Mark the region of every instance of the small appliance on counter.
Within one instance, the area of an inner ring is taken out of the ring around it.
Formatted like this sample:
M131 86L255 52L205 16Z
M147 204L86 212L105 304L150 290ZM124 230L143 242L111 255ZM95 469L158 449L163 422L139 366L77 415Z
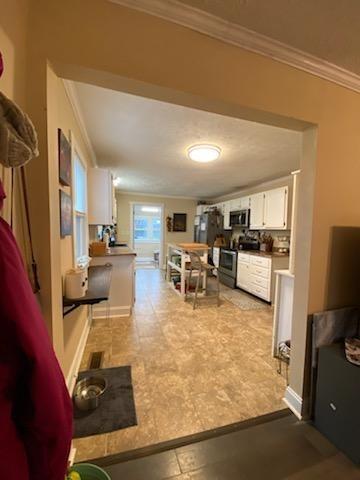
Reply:
M259 241L254 239L245 239L243 240L239 240L238 245L238 249L241 250L259 250L260 246Z
M65 295L67 299L76 299L84 297L87 291L88 279L87 269L85 268L83 269L73 269L67 272L65 278Z
M280 253L289 253L290 245L290 237L288 236L281 236L277 237L277 251Z

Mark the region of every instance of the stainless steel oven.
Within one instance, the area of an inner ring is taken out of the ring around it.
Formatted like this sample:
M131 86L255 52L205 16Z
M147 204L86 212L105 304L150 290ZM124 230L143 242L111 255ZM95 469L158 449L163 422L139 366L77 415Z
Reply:
M249 227L250 215L250 210L248 209L244 209L242 210L230 212L230 226L247 227Z
M218 268L220 282L232 288L236 288L237 263L237 251L235 250L225 249L221 248L220 253L219 270Z

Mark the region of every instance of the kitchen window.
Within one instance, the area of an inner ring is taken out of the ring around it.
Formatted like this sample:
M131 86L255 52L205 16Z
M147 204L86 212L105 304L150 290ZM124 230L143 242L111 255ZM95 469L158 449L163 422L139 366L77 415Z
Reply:
M159 218L159 213L155 216L135 214L134 219L134 240L140 242L154 242L158 243L160 241L161 227L161 222Z
M87 175L86 168L76 150L74 150L73 189L74 231L74 250L75 266L81 266L88 263L88 229L87 206Z

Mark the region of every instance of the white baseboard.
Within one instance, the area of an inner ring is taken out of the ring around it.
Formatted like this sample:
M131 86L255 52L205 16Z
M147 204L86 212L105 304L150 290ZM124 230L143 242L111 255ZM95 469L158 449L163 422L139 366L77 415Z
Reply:
M105 318L110 317L108 318L121 317L130 316L131 314L132 309L130 305L128 306L119 306L107 308L105 305L104 307L100 306L93 307L93 313L92 315L93 319Z
M90 331L91 321L90 312L89 316L86 322L78 344L69 372L66 378L66 385L71 396L73 391L76 381L82 358L86 344L88 336Z
M285 393L285 397L283 399L284 402L290 410L294 413L297 418L301 420L302 418L302 408L303 400L292 388L288 386L286 389Z

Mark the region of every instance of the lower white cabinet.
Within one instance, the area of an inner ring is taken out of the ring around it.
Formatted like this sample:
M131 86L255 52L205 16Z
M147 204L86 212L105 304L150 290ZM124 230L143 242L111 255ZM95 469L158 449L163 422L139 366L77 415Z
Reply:
M272 302L274 298L275 275L274 271L279 269L288 268L289 262L289 257L265 256L259 255L252 253L239 252L237 262L237 281L236 286L268 302Z
M243 289L249 291L250 287L250 277L249 264L240 262L238 262L237 273L237 285L238 287Z

